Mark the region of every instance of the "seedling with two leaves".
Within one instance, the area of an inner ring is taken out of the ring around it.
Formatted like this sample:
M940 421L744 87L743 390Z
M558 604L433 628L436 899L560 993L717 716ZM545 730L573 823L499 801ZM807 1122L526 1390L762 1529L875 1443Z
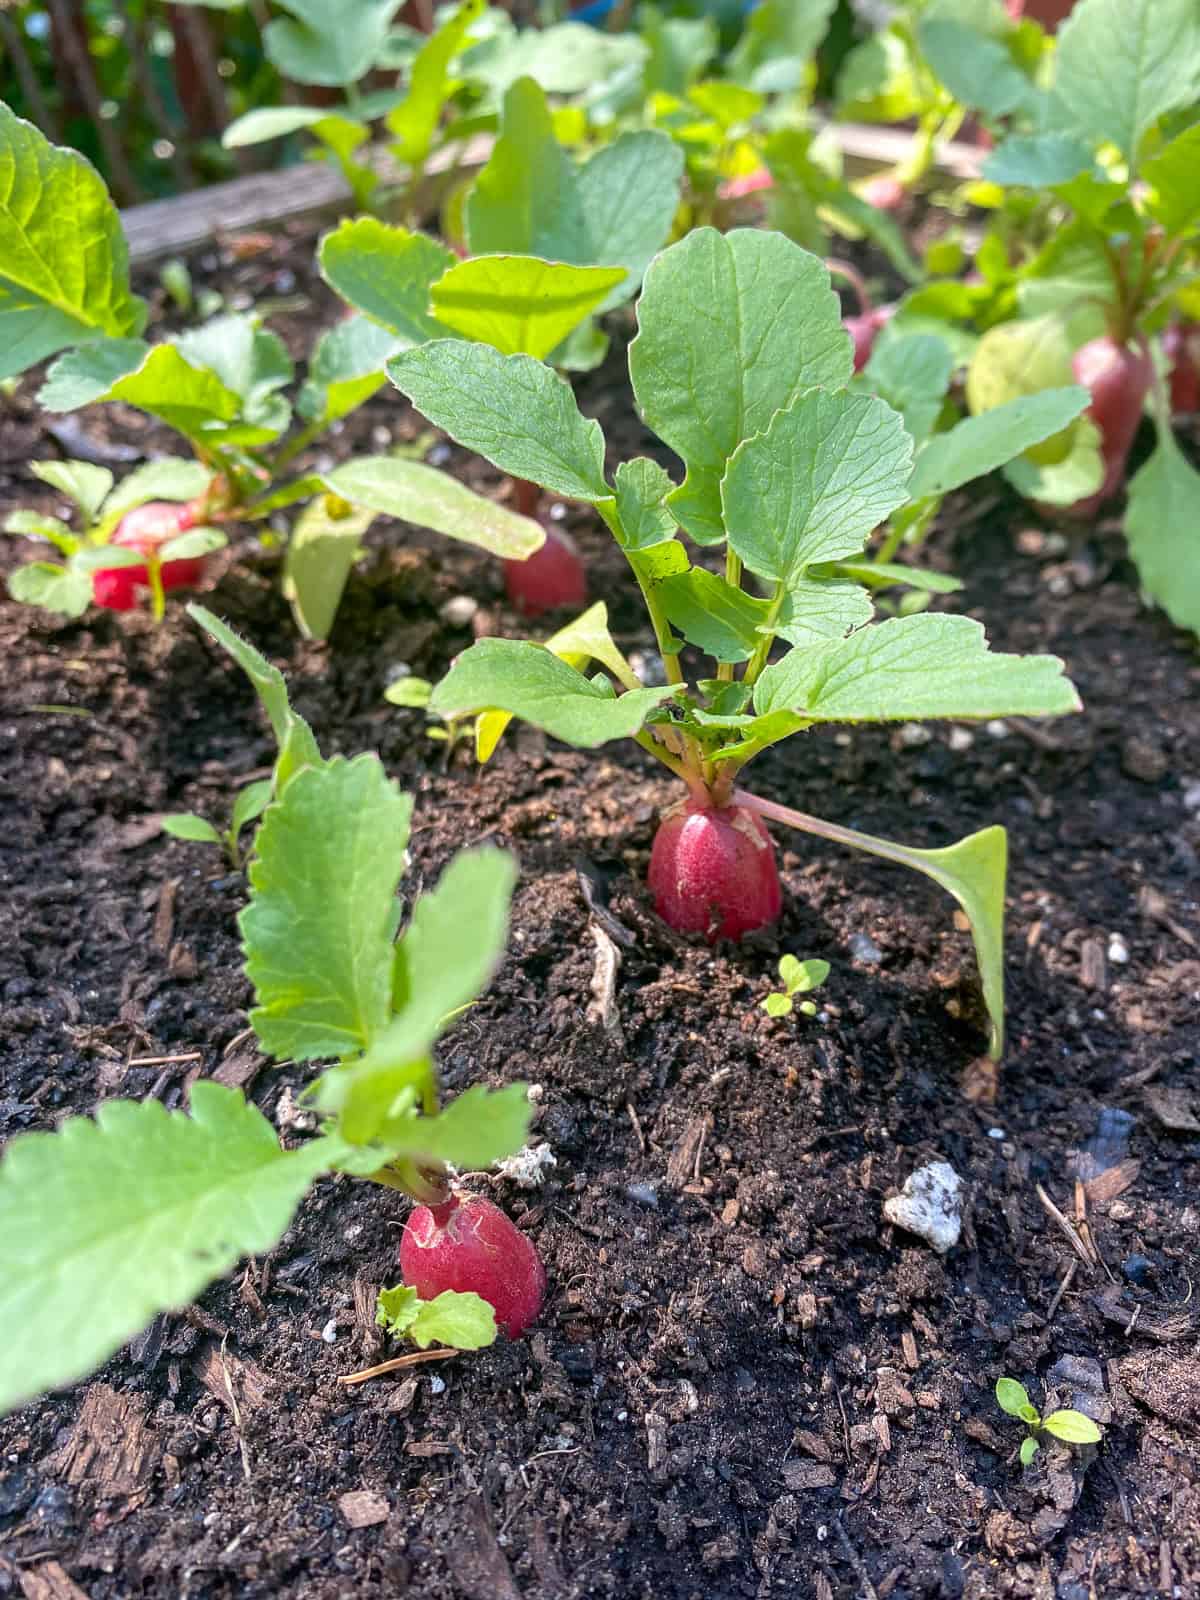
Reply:
M778 963L778 972L783 989L770 993L760 1004L768 1016L777 1019L791 1015L794 1009L809 1017L817 1015L817 1005L807 1000L796 1001L796 996L809 994L825 983L831 969L828 962L816 958L802 961L790 954L785 954Z
M1068 1444L1087 1445L1099 1443L1102 1437L1100 1427L1091 1419L1075 1409L1057 1409L1043 1416L1032 1403L1023 1385L1010 1377L1001 1377L995 1385L996 1401L1006 1413L1024 1422L1029 1430L1018 1451L1021 1465L1028 1467L1041 1447L1040 1434L1046 1433Z
M159 820L163 832L180 840L211 844L223 850L230 865L237 872L244 864L243 848L240 841L243 830L260 817L273 797L274 780L262 779L245 785L235 797L229 827L222 831L206 818L196 813L165 813Z
M594 607L576 635L562 629L553 647L494 637L470 646L435 689L430 709L448 719L488 712L480 740L485 755L511 715L583 749L630 737L677 776L684 792L658 830L649 877L660 913L678 930L733 938L775 919L782 902L768 819L911 866L950 891L969 917L982 972L994 1054L1002 1044L1005 833L995 826L937 850L913 849L817 818L738 788L740 772L762 750L823 723L1064 714L1080 705L1058 659L990 653L981 625L963 616L923 614L868 625L873 611L861 552L874 527L908 500L928 453L937 445L933 483L948 485L975 476L976 455L957 430L916 450L901 416L880 398L851 390L851 344L823 263L777 233L700 229L658 255L646 274L629 366L639 414L686 464L682 485L646 456L619 463L610 482L601 428L583 417L567 384L541 361L458 340L434 339L392 358L388 375L430 421L504 471L596 508L628 560L661 653L667 683L644 687ZM1067 425L1086 404L1086 391L1068 387L1048 398L1014 449ZM711 660L694 677L684 672L685 644ZM922 585L921 573L899 568L889 579ZM693 560L680 533L699 549Z
M16 575L14 594L69 616L79 615L91 598L89 574L106 574L101 603L130 608L139 579L121 576L121 566L142 566L158 612L168 583L154 584L160 564L198 559L224 541L225 526L257 522L303 503L287 548L283 582L304 632L326 637L365 532L379 514L402 518L507 559L523 560L539 548L545 536L536 524L418 461L397 454L357 457L331 470L290 475L291 462L322 434L361 405L385 383L384 360L426 332L397 334L365 316L351 317L318 336L294 407L285 393L296 374L283 342L252 313L229 313L156 344L142 339L147 307L130 291L127 251L118 216L99 176L77 153L51 146L39 132L0 104L0 164L14 179L0 198L0 252L12 292L0 299L0 380L57 354L38 397L47 411L70 411L92 403L123 402L182 434L196 459L152 464L170 483L190 472L201 497L174 529L132 530L127 551L119 548L129 529L111 524L112 499L100 504L98 469L68 464L88 503L62 485L81 505L87 527L80 536L35 513L18 513L18 532L50 539L69 558L64 565L39 561ZM200 573L195 566L179 574L180 585L194 584ZM154 491L163 502L183 498L169 486ZM73 217L71 229L58 225L65 208Z
M443 1105L432 1049L450 1018L484 990L503 951L515 866L507 853L485 846L456 855L433 889L405 907L395 896L405 865L413 802L386 775L376 755L323 759L308 725L291 710L281 674L212 615L193 606L194 620L245 669L259 694L279 743L272 800L263 813L250 870L250 900L239 919L247 976L256 994L250 1020L261 1051L279 1061L322 1063L304 1097L323 1119L319 1136L286 1150L262 1113L235 1091L201 1078L192 1088L190 1116L156 1102L104 1101L93 1118L72 1117L57 1134L33 1133L11 1139L0 1163L0 1411L86 1374L160 1312L183 1306L245 1254L265 1254L279 1241L307 1189L321 1174L341 1172L402 1191L431 1207L453 1210L473 1203L450 1188L450 1170L477 1171L523 1147L531 1114L524 1084L491 1091L476 1085ZM477 1307L447 1323L446 1304L409 1308L422 1336L488 1342ZM520 1234L507 1264L527 1301L532 1245Z

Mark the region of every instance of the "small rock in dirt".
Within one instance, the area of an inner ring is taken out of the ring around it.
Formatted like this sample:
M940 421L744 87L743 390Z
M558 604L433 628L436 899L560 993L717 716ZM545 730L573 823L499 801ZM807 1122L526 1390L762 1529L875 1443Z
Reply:
M1143 1284L1153 1267L1153 1263L1146 1256L1134 1253L1126 1257L1122 1262L1122 1272L1129 1281L1137 1285Z
M665 668L661 658L656 652L634 650L629 653L629 661L637 678L646 687L663 687L667 682Z
M1169 758L1159 743L1138 735L1131 735L1122 743L1121 756L1121 766L1126 775L1146 783L1156 783L1164 777L1169 769Z
M924 725L917 723L906 723L899 728L894 736L895 743L903 747L918 747L929 743L933 737L932 732Z
M883 960L883 952L869 935L863 932L857 932L850 937L848 947L852 958L869 965L879 965Z
M990 737L999 740L1007 738L1009 734L1008 724L1003 719L995 719L985 723L985 730Z
M900 1194L885 1201L882 1210L887 1220L924 1239L937 1251L944 1254L956 1245L960 1236L962 1220L962 1180L948 1162L934 1161L915 1171L906 1181Z
M643 1183L635 1183L627 1186L625 1192L628 1198L645 1207L657 1209L659 1202L658 1193L652 1185Z
M974 735L971 730L964 727L952 727L948 736L948 743L950 750L956 753L963 753L973 747L974 741Z
M339 1497L337 1504L344 1521L352 1528L359 1529L377 1525L387 1521L390 1511L389 1503L383 1495L368 1490L346 1492Z
M915 1407L915 1401L913 1396L895 1369L890 1367L879 1367L877 1371L876 1401L878 1408L888 1416L896 1416Z
M1174 1088L1156 1084L1148 1084L1144 1090L1144 1096L1150 1109L1160 1123L1171 1131L1185 1133L1200 1133L1200 1117L1197 1116L1190 1091L1183 1088Z
M1067 1404L1102 1426L1112 1420L1112 1407L1107 1396L1103 1371L1099 1361L1094 1358L1067 1354L1060 1357L1049 1370L1048 1381L1068 1396Z
M1109 939L1107 953L1108 961L1115 965L1123 965L1129 963L1130 955L1128 946L1122 935L1118 933L1111 933Z
M455 627L465 627L471 623L479 608L477 600L467 595L457 595L445 602L440 609L440 617L448 624Z
M1200 812L1200 781L1194 781L1187 784L1184 789L1182 797L1184 808L1191 813Z
M807 1460L793 1460L784 1464L783 1477L787 1488L793 1492L798 1491L832 1487L837 1483L836 1474L831 1466L819 1462Z

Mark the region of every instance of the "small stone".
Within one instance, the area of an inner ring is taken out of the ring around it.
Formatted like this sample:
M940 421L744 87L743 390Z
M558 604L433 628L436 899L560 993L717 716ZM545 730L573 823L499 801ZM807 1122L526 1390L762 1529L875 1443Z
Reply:
M1122 1261L1122 1271L1127 1279L1137 1285L1142 1285L1146 1280L1147 1276L1152 1270L1153 1264L1146 1256L1134 1253L1128 1256Z
M653 1209L658 1209L659 1199L657 1191L652 1185L644 1183L635 1183L627 1186L625 1192L628 1198L643 1206Z
M1107 953L1108 961L1116 965L1123 965L1129 963L1130 953L1124 938L1118 933L1112 933L1109 938Z
M413 675L411 664L405 661L397 661L386 669L384 677L385 684L390 685Z
M452 453L450 445L444 440L433 445L426 455L425 459L428 464L435 467L443 467L450 461Z
M972 748L974 743L974 734L970 729L963 727L951 727L948 737L948 744L951 751L962 753Z
M924 1239L937 1251L944 1254L957 1244L961 1231L962 1181L949 1162L935 1161L920 1168L907 1179L900 1194L885 1201L882 1209L886 1220Z
M377 449L386 449L392 442L392 434L390 428L380 424L372 428L372 442Z
M439 1395L445 1392L447 1386L445 1380L435 1374L430 1378L430 1391L431 1395Z
M332 1344L336 1342L337 1336L337 1319L335 1317L328 1320L324 1326L321 1335L322 1341L328 1344Z
M629 662L636 676L645 687L660 687L665 685L667 681L665 669L661 658L656 652L635 650L629 653Z
M816 1461L806 1460L792 1460L784 1464L783 1477L787 1488L792 1491L799 1491L833 1487L837 1483L836 1474L831 1466Z
M1183 791L1182 799L1184 808L1188 811L1194 813L1200 812L1200 781L1195 781L1187 784Z
M993 1127L988 1130L987 1135L989 1138L997 1142L1002 1141L1006 1138L1005 1130L998 1127Z
M918 723L908 723L901 726L895 734L895 741L903 747L918 747L930 743L934 735L928 728Z
M563 502L555 502L550 506L548 514L551 520L555 522L561 522L565 520L568 514L568 508Z
M337 1502L340 1514L350 1528L359 1529L377 1525L387 1521L390 1511L389 1503L383 1495L369 1490L350 1491L340 1496Z
M1009 736L1008 724L1003 719L995 719L985 723L985 730L991 738L1002 740Z
M1164 777L1169 769L1169 759L1163 748L1156 742L1138 735L1131 735L1123 743L1121 753L1121 766L1126 775L1149 784L1156 783Z
M766 1273L768 1266L768 1260L766 1248L759 1240L748 1245L742 1254L742 1267L747 1276L754 1278L762 1277Z
M896 1369L889 1367L881 1367L877 1369L876 1402L879 1410L889 1417L893 1417L914 1408L915 1402L913 1395L904 1383Z
M440 617L451 626L466 627L471 623L479 609L478 601L467 595L458 595L445 602L440 609Z
M878 965L884 960L883 953L879 947L869 935L863 932L857 932L849 938L849 950L853 959L869 965Z

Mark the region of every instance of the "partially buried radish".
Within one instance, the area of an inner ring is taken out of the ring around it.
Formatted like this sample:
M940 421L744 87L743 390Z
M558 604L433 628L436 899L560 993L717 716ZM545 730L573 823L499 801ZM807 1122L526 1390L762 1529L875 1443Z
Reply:
M513 1339L519 1338L537 1319L546 1289L546 1272L533 1244L496 1205L483 1198L453 1192L447 1200L434 1207L419 1205L410 1216L400 1242L399 1259L405 1283L416 1289L422 1300L431 1300L444 1291L474 1292L493 1307L498 1325Z
M858 189L860 196L876 209L893 213L902 207L907 197L907 190L901 179L890 173L882 173L863 182Z
M149 502L127 513L113 534L110 544L151 556L164 544L196 525L200 510L195 503ZM137 587L147 587L150 580L147 566L137 565L100 569L93 574L93 597L96 604L106 609L125 611L135 608ZM203 556L163 562L160 571L163 592L193 587L200 581L204 566Z
M510 601L524 616L533 617L557 609L583 606L587 596L587 579L582 559L574 542L564 531L548 527L544 544L525 561L504 561L505 586Z
M647 879L660 917L678 932L703 934L711 944L719 938L737 939L746 933L774 922L781 910L782 894L773 844L761 818L738 805L717 806L702 798L690 798L664 815L653 843Z
M1153 380L1153 362L1143 341L1135 350L1106 335L1086 343L1074 354L1072 366L1076 381L1087 389L1093 397L1086 413L1099 429L1105 474L1099 490L1067 508L1071 515L1089 515L1114 494L1123 482L1128 455L1142 417L1145 400Z
M1172 322L1162 333L1162 348L1169 362L1169 387L1172 412L1176 417L1200 413L1200 324L1187 324Z

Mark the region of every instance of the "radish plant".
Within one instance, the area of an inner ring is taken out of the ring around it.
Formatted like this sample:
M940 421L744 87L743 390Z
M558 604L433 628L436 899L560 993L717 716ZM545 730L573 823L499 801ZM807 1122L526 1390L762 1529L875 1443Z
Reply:
M261 1051L277 1060L323 1064L304 1096L323 1121L319 1136L285 1150L267 1119L238 1092L202 1078L192 1086L190 1116L150 1102L104 1101L93 1118L72 1117L59 1132L19 1135L7 1145L0 1167L0 1412L86 1374L161 1311L183 1306L245 1254L264 1254L281 1238L308 1187L322 1173L343 1172L405 1193L424 1206L472 1206L452 1184L452 1169L479 1170L523 1147L531 1115L525 1086L473 1087L443 1105L432 1050L452 1017L485 989L503 951L515 867L507 853L485 846L458 854L433 889L406 906L395 895L404 871L413 800L388 779L376 755L322 759L310 727L290 709L281 673L198 605L190 614L245 669L257 689L279 743L272 800L262 815L250 868L250 898L239 919L247 976L256 994L250 1018ZM488 1261L466 1240L456 1289L479 1293L513 1329L511 1283L528 1320L533 1314L529 1240L507 1240L493 1227ZM462 1335L462 1318L433 1324L423 1309L410 1325L439 1340ZM462 1344L488 1342L477 1312Z
M165 813L159 820L163 832L180 840L214 845L223 850L230 865L235 871L240 870L244 863L241 835L248 826L259 819L272 798L274 785L269 778L246 784L235 797L229 827L222 831L206 818L196 813Z
M918 491L933 492L973 466L972 446L956 429L917 454L900 415L879 397L851 390L852 348L823 262L776 233L701 229L659 254L647 272L629 364L639 413L686 465L682 484L647 456L621 462L609 479L601 427L583 417L565 380L537 360L462 341L432 340L392 359L389 376L428 419L504 471L595 507L630 563L662 656L666 684L645 687L610 636L598 608L546 645L491 637L469 647L435 689L429 706L447 720L484 712L480 740L486 754L511 715L581 748L630 737L665 766L680 783L652 851L652 887L662 916L683 931L738 937L778 915L782 895L767 822L783 823L908 865L930 876L957 898L972 923L996 1053L1002 1042L1002 925L1006 843L1003 828L991 827L944 849L918 850L829 823L741 788L742 771L764 748L823 723L1062 714L1079 708L1078 698L1056 658L993 655L978 623L961 616L919 614L868 626L873 610L861 553L873 529ZM1087 397L1070 388L1050 401L1040 419L1042 437L1068 424ZM708 660L693 674L685 672L685 644Z
M16 596L76 616L93 600L112 609L129 610L146 587L159 614L164 592L200 578L196 567L169 570L171 562L196 561L224 541L223 527L258 522L288 507L303 506L289 537L283 581L302 631L315 638L327 635L364 534L378 515L391 515L515 561L533 554L545 537L535 522L475 494L443 473L397 454L357 457L329 471L293 473L292 462L384 385L384 360L424 334L386 328L368 316L352 316L317 337L294 406L286 392L297 376L284 343L252 313L227 313L156 344L142 339L147 307L130 291L126 245L118 216L100 178L81 155L51 146L39 132L0 104L0 167L11 179L0 191L0 250L8 292L0 297L0 380L55 356L37 397L45 410L64 413L92 403L123 402L181 434L195 459L162 464L163 474L191 472L206 486L204 500L186 513L204 527L111 524L89 524L81 541L50 518L28 518L28 532L48 538L69 558L62 570L37 562L17 580ZM378 265L368 255L359 265L369 275ZM183 501L168 487L156 498ZM73 217L72 228L60 226L65 211ZM105 574L92 588L90 573Z

